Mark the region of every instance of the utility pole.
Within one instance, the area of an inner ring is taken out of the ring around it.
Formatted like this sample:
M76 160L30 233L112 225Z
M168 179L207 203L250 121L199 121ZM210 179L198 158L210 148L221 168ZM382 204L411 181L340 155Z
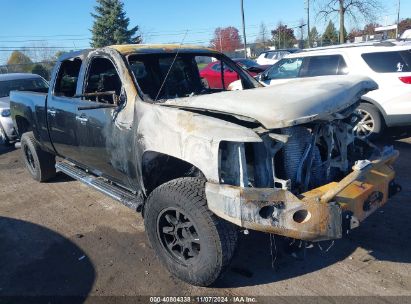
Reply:
M278 49L281 49L281 27L279 27L279 40Z
M308 47L311 48L311 44L310 29L310 0L306 0L307 8L307 30L308 34L307 39L308 43Z
M242 22L243 32L244 48L244 58L248 58L247 49L246 33L245 26L245 22L244 9L243 0L241 0L241 6Z
M308 25L306 24L300 24L302 25L298 26L299 29L300 27L301 33L300 48L303 49L304 47L304 32L303 28Z
M396 34L396 38L397 40L399 36L399 32L400 16L400 9L401 5L400 1L402 0L398 0L398 4L397 17L397 27Z

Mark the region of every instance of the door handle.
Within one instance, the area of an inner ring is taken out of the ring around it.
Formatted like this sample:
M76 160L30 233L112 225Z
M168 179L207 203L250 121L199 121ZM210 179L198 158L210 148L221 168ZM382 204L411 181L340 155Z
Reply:
M82 115L80 116L76 116L76 120L80 121L81 124L86 124L88 120L88 118L86 116Z
M55 116L56 114L56 110L54 109L48 109L47 112L49 114L52 116Z

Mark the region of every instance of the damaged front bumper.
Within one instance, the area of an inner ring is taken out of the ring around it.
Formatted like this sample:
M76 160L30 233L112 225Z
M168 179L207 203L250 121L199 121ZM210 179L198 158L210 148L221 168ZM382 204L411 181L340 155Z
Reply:
M241 227L249 229L271 233L302 240L315 241L338 239L348 230L356 227L367 217L387 202L388 198L400 188L394 182L395 173L391 166L399 155L399 151L391 150L383 154L381 158L371 162L367 161L360 161L353 167L353 171L338 183L334 182L312 190L297 196L286 190L278 189L271 189L248 188L210 183L206 183L206 193L209 209L218 216Z

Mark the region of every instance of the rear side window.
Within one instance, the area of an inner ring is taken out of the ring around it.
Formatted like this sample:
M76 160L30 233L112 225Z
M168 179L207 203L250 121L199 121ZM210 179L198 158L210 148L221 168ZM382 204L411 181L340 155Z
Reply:
M76 90L79 74L82 62L82 60L78 58L75 58L70 60L66 60L61 63L60 67L56 81L54 93L57 96L74 97Z
M362 54L362 57L368 65L372 70L378 73L386 73L411 72L411 51L407 50L407 51L384 52L370 53Z
M306 57L306 62L307 60L306 66L301 73L301 77L313 77L317 76L338 75L342 75L347 74L348 70L344 58L340 55L329 55L325 56L320 56Z

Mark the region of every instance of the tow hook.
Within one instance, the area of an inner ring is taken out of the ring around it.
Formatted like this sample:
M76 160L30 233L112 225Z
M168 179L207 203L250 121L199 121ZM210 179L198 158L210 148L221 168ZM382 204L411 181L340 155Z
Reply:
M388 193L389 198L390 198L396 194L402 191L402 187L398 184L393 181L389 184L389 195Z

